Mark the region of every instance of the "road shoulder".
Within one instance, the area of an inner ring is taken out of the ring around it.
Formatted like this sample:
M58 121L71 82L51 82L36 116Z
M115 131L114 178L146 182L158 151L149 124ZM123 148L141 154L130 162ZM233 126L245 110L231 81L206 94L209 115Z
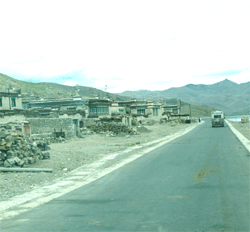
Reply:
M233 126L228 120L225 120L231 130L235 135L241 142L249 152L250 154L250 140L249 140L244 136L236 129Z

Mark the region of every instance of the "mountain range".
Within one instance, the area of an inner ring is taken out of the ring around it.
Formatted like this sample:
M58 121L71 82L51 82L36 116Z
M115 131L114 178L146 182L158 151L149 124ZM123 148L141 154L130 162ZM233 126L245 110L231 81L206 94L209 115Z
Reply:
M187 102L193 105L206 105L215 108L219 110L223 110L227 115L238 114L238 115L245 114L250 114L250 82L238 84L227 79L226 80L210 85L199 84L197 85L191 84L181 87L171 88L166 90L160 91L150 91L146 90L130 91L126 91L118 94L125 96L132 96L136 98L144 98L151 99L155 101L159 101L159 98L163 100L171 98L178 99L182 101Z

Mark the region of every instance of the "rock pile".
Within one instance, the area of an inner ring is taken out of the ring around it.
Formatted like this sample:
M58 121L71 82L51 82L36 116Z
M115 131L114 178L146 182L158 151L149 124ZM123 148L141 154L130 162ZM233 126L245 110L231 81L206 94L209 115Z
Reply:
M0 166L9 167L18 166L23 167L24 165L36 163L41 159L49 159L50 155L48 151L46 151L48 147L43 143L36 143L24 137L23 133L21 131L8 128L9 129L4 128L0 128Z
M249 121L249 117L247 116L243 116L241 119L241 123L248 123Z
M44 138L40 138L32 139L32 142L33 140L42 151L43 149L43 147L48 145L52 143L61 143L66 142L66 139L61 137L48 137Z
M139 134L139 133L135 127L131 127L120 124L122 123L118 123L110 122L112 123L106 122L99 122L87 128L89 129L89 130L94 132L97 133L110 132L115 135L116 135L123 132L124 133L131 135L134 135Z
M155 124L157 122L152 119L144 119L146 120L142 120L141 123L142 125L146 125L151 126Z

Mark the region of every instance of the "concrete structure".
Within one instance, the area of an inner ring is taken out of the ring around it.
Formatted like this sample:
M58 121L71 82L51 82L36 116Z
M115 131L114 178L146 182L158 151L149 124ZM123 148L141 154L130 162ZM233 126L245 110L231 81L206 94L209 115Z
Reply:
M22 103L21 94L21 90L14 90L10 89L6 92L0 92L0 110L7 110L22 109Z

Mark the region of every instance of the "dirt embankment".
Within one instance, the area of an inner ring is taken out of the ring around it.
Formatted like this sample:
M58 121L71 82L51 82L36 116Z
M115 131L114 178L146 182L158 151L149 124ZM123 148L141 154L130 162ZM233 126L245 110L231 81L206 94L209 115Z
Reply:
M131 135L123 134L113 137L106 134L98 134L86 135L82 138L79 138L66 141L63 143L55 143L50 145L50 160L42 160L37 163L29 166L35 168L49 168L53 169L53 173L10 173L12 172L4 173L0 173L0 201L7 200L12 197L32 190L37 187L48 183L60 177L67 176L69 172L85 164L91 163L99 159L104 154L113 153L115 152L137 144L141 144L158 139L165 136L173 134L190 126L190 124L178 124L165 123L161 124L155 124L151 126L137 127L137 131L141 132L137 135Z
M235 122L230 121L231 125L237 130L245 137L249 140L250 140L250 122L247 123Z

